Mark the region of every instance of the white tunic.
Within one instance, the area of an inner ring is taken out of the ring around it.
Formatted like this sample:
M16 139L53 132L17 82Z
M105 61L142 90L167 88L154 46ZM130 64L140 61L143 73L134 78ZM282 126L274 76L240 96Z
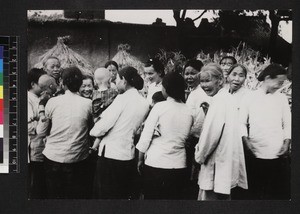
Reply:
M200 107L202 103L204 103L205 102L209 104L211 99L211 97L209 97L199 85L196 89L191 92L186 102L187 105L190 109L193 116L193 126L192 126L190 135L192 135L198 138L199 138L202 128L205 116L203 109Z
M240 117L242 132L242 136L249 136L251 143L253 147L253 151L252 151L257 158L266 159L273 159L278 158L278 154L282 146L285 139L291 139L291 113L287 98L285 95L278 92L266 94L262 89L259 89L250 93L246 98L242 104L240 111ZM249 135L248 135L247 130L247 126L249 123Z
M118 95L109 107L102 113L101 118L94 126L90 132L90 135L96 137L103 137L103 138L99 146L99 156L101 156L105 145L105 157L117 160L133 160L135 152L135 147L133 143L136 131L143 121L144 121L145 117L149 110L149 106L147 103L146 99L141 96L136 89L133 88L128 90L124 93Z
M198 181L200 189L205 190L212 190L217 193L226 194L230 194L231 189L237 186L247 189L247 179L245 165L244 154L241 136L239 130L238 110L233 96L228 93L226 89L223 88L213 97L203 125L202 132L198 144L196 145L195 158L196 161L201 164L201 168Z
M145 154L145 164L152 167L168 169L178 169L186 167L186 157L185 142L189 134L192 123L192 116L187 106L183 103L179 103L169 96L166 101L160 102L156 104L151 111L145 123L145 126L140 139L137 145L137 149ZM160 136L153 137L155 130L157 130Z

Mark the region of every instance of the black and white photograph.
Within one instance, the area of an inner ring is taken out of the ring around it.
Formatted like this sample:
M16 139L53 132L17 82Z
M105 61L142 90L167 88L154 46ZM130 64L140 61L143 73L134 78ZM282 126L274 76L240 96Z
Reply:
M27 162L27 185L28 199L79 199L122 200L179 200L202 201L263 200L291 200L292 94L292 40L293 10L269 9L220 10L193 9L101 10L27 10L27 117L28 131Z

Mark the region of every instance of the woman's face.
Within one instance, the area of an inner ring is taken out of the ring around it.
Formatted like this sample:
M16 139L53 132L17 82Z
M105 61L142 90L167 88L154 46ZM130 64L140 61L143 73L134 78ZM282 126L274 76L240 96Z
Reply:
M126 88L126 82L125 78L121 78L119 74L117 74L116 79L116 86L118 90L119 93L121 94L125 92Z
M154 70L153 66L149 66L151 67L146 67L144 68L145 72L146 79L148 79L150 83L159 83L161 81L161 77L160 77L159 73Z
M187 66L189 67L186 67L184 74L184 78L188 87L194 88L195 87L199 84L199 80L198 75L199 71L198 71L192 67L191 66Z
M200 85L204 91L205 91L208 96L213 96L222 88L221 83L222 83L221 80L218 79L214 77L207 72L201 72L200 75Z
M228 75L228 72L231 67L234 63L232 59L228 58L224 58L220 63L221 69L222 69L224 78L226 79Z
M93 89L93 84L91 79L89 78L85 79L84 79L81 86L79 90L79 92L81 96L86 98L90 98L92 97Z
M240 89L244 83L246 79L246 75L242 67L237 67L232 70L227 79L230 86L230 91L233 92L234 92Z
M115 82L116 81L117 73L117 68L113 65L112 64L107 67L107 68L111 74L111 82Z

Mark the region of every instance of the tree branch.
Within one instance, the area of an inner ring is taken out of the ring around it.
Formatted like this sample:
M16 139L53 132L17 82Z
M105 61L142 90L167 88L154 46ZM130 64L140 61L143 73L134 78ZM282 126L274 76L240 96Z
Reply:
M180 14L180 10L173 10L173 16L176 22L176 23L178 27L181 23Z
M187 10L183 10L182 17L181 15L181 20L184 21L186 14Z
M192 20L193 21L195 21L201 18L207 11L208 10L204 10L198 17Z

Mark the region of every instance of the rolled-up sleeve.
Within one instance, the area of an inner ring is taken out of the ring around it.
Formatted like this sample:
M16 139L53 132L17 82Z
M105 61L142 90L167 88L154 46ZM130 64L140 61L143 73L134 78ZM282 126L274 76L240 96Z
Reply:
M46 136L50 127L52 117L53 107L51 98L46 105L45 108L45 115L47 119L44 121L40 118L37 125L36 129L36 133L41 136Z
M155 128L157 125L159 117L158 112L158 108L160 107L156 104L151 111L147 119L139 141L136 147L139 151L145 153L148 149L152 140L152 138Z

